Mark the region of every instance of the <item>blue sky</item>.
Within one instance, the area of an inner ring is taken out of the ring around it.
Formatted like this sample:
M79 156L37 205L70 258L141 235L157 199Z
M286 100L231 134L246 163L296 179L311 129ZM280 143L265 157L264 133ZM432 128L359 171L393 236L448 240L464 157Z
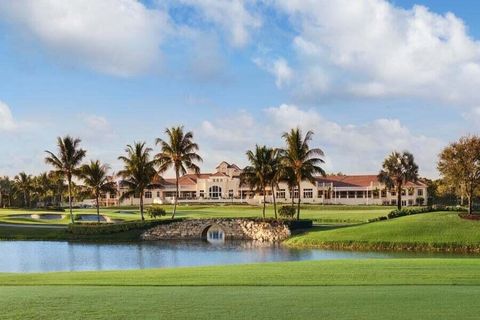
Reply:
M163 136L164 127L181 124L193 131L201 149L204 171L212 170L220 160L245 164L245 151L257 143L282 146L281 133L294 125L315 132L314 145L325 150L327 171L354 174L377 172L385 155L394 150L409 150L413 152L424 176L437 177L435 163L441 147L465 134L475 134L480 123L480 36L480 5L475 1L389 1L377 0L341 1L234 0L230 1L194 0L145 1L125 0L84 1L38 0L0 1L0 175L13 175L23 170L35 174L48 169L43 160L45 149L53 149L56 137L66 133L81 137L89 158L98 158L119 170L117 158L126 144L143 139L153 147L154 138Z

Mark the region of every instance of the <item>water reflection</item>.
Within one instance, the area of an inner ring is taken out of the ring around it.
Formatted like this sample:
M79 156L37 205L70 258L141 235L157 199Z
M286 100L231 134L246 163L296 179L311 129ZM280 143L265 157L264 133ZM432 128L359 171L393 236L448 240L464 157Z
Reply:
M0 272L35 272L124 269L136 269L185 266L232 264L283 261L347 259L425 257L462 257L462 255L454 254L422 253L394 253L333 251L314 249L293 249L278 245L249 241L229 241L222 243L211 244L206 241L168 241L115 244L105 243L80 243L58 242L28 241L0 241Z

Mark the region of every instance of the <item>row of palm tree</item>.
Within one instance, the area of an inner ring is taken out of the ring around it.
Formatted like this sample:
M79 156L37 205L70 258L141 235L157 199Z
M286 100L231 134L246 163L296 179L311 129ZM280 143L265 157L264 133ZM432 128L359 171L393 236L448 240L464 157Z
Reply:
M201 162L202 158L196 153L199 149L198 145L193 142L193 132L185 132L184 127L180 126L166 129L166 139L156 139L156 144L160 146L160 152L152 157L153 149L147 147L145 142L136 142L132 145L126 145L125 154L117 158L123 162L123 169L118 172L118 176L122 178L121 185L127 189L122 194L120 200L133 196L139 196L140 202L139 207L142 221L144 218L144 205L143 200L146 189L154 187L155 176L171 168L174 170L176 178L176 193L172 218L175 218L179 191L179 178L189 170L199 173L199 168L195 162ZM57 138L57 153L46 151L47 155L45 161L53 167L53 172L64 179L67 183L69 210L72 224L74 223L72 203L73 199L74 179L76 177L83 181L83 189L95 197L98 221L100 221L99 201L102 194L116 191L116 186L113 180L108 176L109 166L96 160L84 165L81 164L86 155L86 151L80 148L81 139L66 136Z
M325 176L325 172L321 166L325 161L321 158L325 155L322 150L318 148L310 148L310 144L313 137L313 131L309 131L304 135L298 127L282 134L285 144L285 148L272 148L257 145L255 150L249 150L246 154L250 165L246 167L242 173L241 178L242 183L249 185L251 189L263 194L263 209L262 214L265 219L267 187L271 189L274 208L275 219L277 217L276 194L276 188L281 181L286 182L290 190L291 195L298 189L297 206L297 219L300 219L301 191L301 183L306 180L315 183L315 176L320 175ZM294 205L294 197L292 195L292 206Z

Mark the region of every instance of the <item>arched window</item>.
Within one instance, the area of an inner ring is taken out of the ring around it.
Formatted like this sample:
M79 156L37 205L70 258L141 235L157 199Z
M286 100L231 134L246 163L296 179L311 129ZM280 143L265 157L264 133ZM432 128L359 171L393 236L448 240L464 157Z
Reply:
M213 186L209 188L209 198L217 199L221 197L222 193L222 189L218 186Z

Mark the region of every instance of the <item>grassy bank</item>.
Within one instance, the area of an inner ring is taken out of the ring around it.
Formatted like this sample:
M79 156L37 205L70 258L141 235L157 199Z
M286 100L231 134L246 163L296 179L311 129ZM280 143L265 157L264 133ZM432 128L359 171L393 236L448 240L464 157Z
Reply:
M57 318L68 319L84 318L107 319L140 318L145 319L171 318L180 319L246 319L251 318L274 319L431 319L476 319L480 310L476 297L480 294L480 279L478 275L480 260L472 259L400 259L396 260L368 260L318 261L260 264L255 265L143 270L131 271L35 274L0 274L0 299L4 306L0 318L43 319Z
M362 206L306 205L302 207L302 218L327 223L359 223L368 221L370 219L385 215L392 210L392 207L376 206ZM177 217L182 218L211 218L234 217L261 217L262 209L260 206L241 205L182 205L178 207ZM68 214L64 211L63 213L39 210L6 209L0 209L0 222L15 223L24 223L29 224L33 223L46 224L69 224L68 217L56 220L43 220L27 218L18 218L12 217L12 215L27 214ZM123 207L119 208L101 208L101 214L111 218L126 221L139 220L139 215L138 208L130 207L128 208ZM94 209L75 209L73 214L96 214ZM269 205L267 208L267 217L274 217L273 206ZM163 205L164 209L169 213L172 209L172 205Z
M346 249L387 250L427 250L450 251L480 251L480 221L472 221L459 218L456 212L433 212L372 223L329 230L315 228L308 232L292 237L285 243L289 246Z

